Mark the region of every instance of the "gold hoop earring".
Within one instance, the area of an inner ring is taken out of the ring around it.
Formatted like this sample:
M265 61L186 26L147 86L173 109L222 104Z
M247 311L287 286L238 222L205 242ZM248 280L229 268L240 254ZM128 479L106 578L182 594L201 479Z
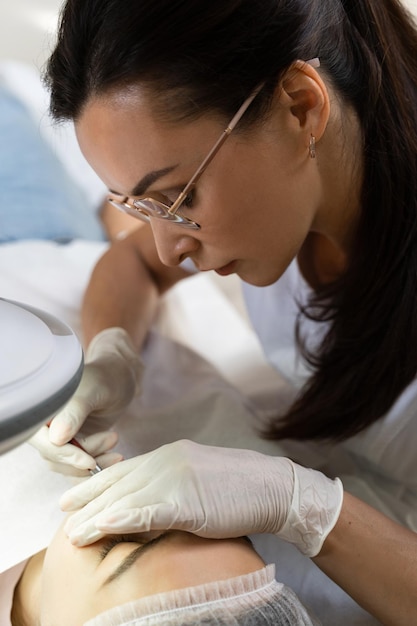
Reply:
M316 140L314 136L312 135L310 136L309 147L309 152L310 158L315 159L316 157Z

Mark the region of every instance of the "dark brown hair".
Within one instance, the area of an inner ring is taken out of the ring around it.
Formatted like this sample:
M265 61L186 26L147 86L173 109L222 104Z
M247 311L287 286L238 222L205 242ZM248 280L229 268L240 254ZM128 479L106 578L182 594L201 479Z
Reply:
M161 108L174 119L194 117L208 112L230 117L255 86L265 80L266 86L241 121L248 127L266 112L275 86L288 66L297 59L320 58L322 68L343 101L354 107L361 125L363 141L364 177L360 216L348 269L339 280L317 292L300 314L298 330L300 345L313 373L289 412L269 425L267 437L342 439L353 435L383 416L417 373L417 175L417 33L411 18L399 0L193 0L66 0L61 19L58 41L47 68L46 79L51 91L51 110L56 119L77 118L90 96L139 81L151 84ZM312 354L303 347L301 323L304 315L329 326L319 350Z

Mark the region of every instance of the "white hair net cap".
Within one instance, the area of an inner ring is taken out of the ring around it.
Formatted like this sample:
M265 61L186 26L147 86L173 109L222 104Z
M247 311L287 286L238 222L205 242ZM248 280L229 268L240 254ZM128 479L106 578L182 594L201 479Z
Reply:
M275 565L269 565L264 568L249 574L224 580L148 596L113 608L86 622L84 626L184 626L200 624L207 626L319 626L319 622L310 615L292 590L275 580Z

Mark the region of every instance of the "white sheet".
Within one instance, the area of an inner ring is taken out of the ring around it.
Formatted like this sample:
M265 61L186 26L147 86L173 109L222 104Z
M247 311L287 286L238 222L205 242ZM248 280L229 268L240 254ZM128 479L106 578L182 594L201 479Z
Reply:
M257 419L268 414L276 403L284 404L290 400L292 392L287 385L264 361L256 338L236 308L208 275L197 275L177 286L164 298L155 327L157 332L152 335L144 353L147 365L142 396L136 399L118 425L122 435L117 449L129 456L151 449L165 442L183 437L218 445L254 448L267 453L280 454L285 450L278 444L261 440L252 428ZM29 303L47 310L69 323L80 336L79 310L82 294L94 263L105 248L104 244L76 241L64 246L50 242L22 241L0 247L0 295ZM0 573L46 545L62 516L57 504L58 498L70 483L70 479L52 473L29 445L25 444L0 458ZM304 602L312 608L326 626L353 626L377 623L295 549L280 542L274 536L255 537L256 545L265 560L276 563L279 579L293 587ZM311 450L303 456L306 464L318 466L324 461L319 452ZM223 322L214 336L203 332L217 317ZM299 454L302 447L293 446L292 453Z

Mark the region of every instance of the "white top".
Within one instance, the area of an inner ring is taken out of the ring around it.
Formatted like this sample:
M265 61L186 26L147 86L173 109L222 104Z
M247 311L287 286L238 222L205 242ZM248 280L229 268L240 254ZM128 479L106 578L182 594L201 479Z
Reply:
M323 468L326 464L331 465L332 473L341 473L346 488L416 531L417 527L417 383L415 379L404 391L387 414L359 434L339 445L321 446L324 456ZM297 313L299 309L297 302L305 303L310 290L300 273L297 261L293 262L276 284L260 288L243 283L243 293L250 319L262 345L266 358L295 388L299 388L308 375L308 371L301 361L297 352L294 333ZM327 328L306 319L302 327L310 348L322 337Z

